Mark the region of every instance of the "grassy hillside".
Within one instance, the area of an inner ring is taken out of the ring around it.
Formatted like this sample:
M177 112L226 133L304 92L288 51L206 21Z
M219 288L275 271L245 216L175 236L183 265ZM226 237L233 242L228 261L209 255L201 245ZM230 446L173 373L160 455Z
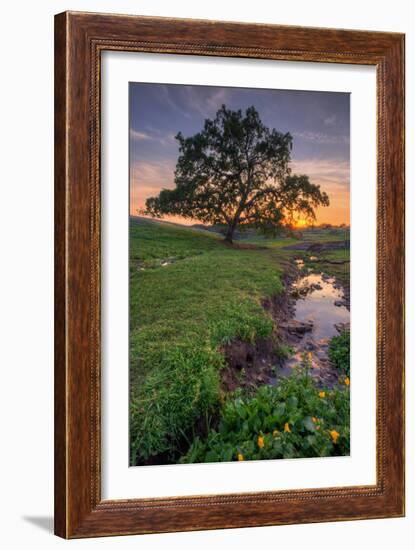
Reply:
M273 327L272 320L261 306L260 299L283 291L280 276L283 270L284 254L274 255L269 250L229 248L215 235L154 221L132 218L130 228L130 359L131 393L131 450L133 462L148 460L150 456L176 452L180 445L187 446L192 442L194 425L203 421L208 425L211 414L221 400L219 372L224 365L220 346L237 338L247 341L269 336Z
M333 274L347 286L349 275L349 248L332 250L327 244L342 237L329 230L308 231L302 240L283 237L267 240L257 236L228 247L218 234L142 218L130 218L130 410L131 462L137 464L192 462L348 454L348 388L320 391L307 375L282 382L278 387L260 386L253 392L224 393L221 383L221 370L226 366L222 347L236 340L253 343L259 339L271 337L274 329L273 320L261 304L262 299L282 293L281 275L293 258L302 257L307 267ZM298 243L327 243L317 252L298 249ZM283 348L271 338L271 346L277 356Z

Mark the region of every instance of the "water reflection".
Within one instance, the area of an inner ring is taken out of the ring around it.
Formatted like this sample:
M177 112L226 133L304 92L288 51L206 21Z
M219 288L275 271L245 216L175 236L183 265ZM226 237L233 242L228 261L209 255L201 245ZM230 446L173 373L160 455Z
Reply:
M334 279L318 274L313 273L302 277L294 286L298 291L300 296L295 305L295 319L302 322L312 320L314 324L312 333L313 339L318 340L330 338L338 334L335 325L341 323L348 323L350 319L350 313L342 301L344 297L341 288L336 288Z

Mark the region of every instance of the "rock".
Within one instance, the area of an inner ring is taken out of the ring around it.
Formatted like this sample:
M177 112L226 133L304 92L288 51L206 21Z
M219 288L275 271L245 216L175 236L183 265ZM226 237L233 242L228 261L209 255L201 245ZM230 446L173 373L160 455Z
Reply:
M311 340L307 340L304 345L304 349L307 351L312 351L316 349L316 347L315 343Z
M308 292L310 292L310 293L316 290L322 290L323 287L322 287L320 283L316 282L317 283L312 283L308 288Z
M336 300L335 302L334 300L334 305L337 307L342 307L344 304L343 300Z
M307 332L310 332L313 328L313 323L309 321L310 322L302 322L295 320L291 320L286 323L281 324L280 327L286 330L291 334L299 335L303 335Z
M343 332L344 331L350 331L350 322L345 322L347 323L340 322L342 323L335 324L334 326L339 333Z
M160 261L160 265L163 267L165 267L175 262L176 261L176 257L168 257Z

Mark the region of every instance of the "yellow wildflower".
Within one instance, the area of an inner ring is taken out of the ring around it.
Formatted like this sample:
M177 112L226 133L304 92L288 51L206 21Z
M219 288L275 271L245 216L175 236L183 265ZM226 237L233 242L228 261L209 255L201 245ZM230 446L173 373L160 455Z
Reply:
M319 422L317 421L319 420L315 417L312 417L312 421L315 423Z
M238 461L244 461L244 457L243 454L239 453L238 453L237 457Z
M321 398L325 398L326 395L325 391L320 391L319 393L319 397Z
M332 439L333 443L336 443L338 438L339 438L340 434L335 430L331 430L329 433Z
M348 386L350 385L350 381L349 377L347 377L344 379L344 383L347 387Z
M273 435L274 438L278 436L280 433L278 430L274 430L272 435Z
M291 430L288 422L286 422L284 426L284 432L291 432Z
M312 352L310 352L312 351L308 352L308 359L311 363L312 359Z
M264 438L261 434L259 437L258 435L258 444L259 448L263 448L265 444Z

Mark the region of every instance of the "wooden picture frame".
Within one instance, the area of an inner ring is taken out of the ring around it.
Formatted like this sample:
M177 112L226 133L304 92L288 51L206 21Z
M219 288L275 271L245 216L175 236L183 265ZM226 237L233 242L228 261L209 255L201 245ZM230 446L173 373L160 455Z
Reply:
M65 538L87 537L360 519L404 516L404 131L404 34L357 31L84 13L64 12L55 17L55 534ZM299 61L373 65L377 72L377 418L376 443L377 480L374 486L337 487L241 494L101 501L100 411L101 407L100 364L100 61L103 50L168 53Z

